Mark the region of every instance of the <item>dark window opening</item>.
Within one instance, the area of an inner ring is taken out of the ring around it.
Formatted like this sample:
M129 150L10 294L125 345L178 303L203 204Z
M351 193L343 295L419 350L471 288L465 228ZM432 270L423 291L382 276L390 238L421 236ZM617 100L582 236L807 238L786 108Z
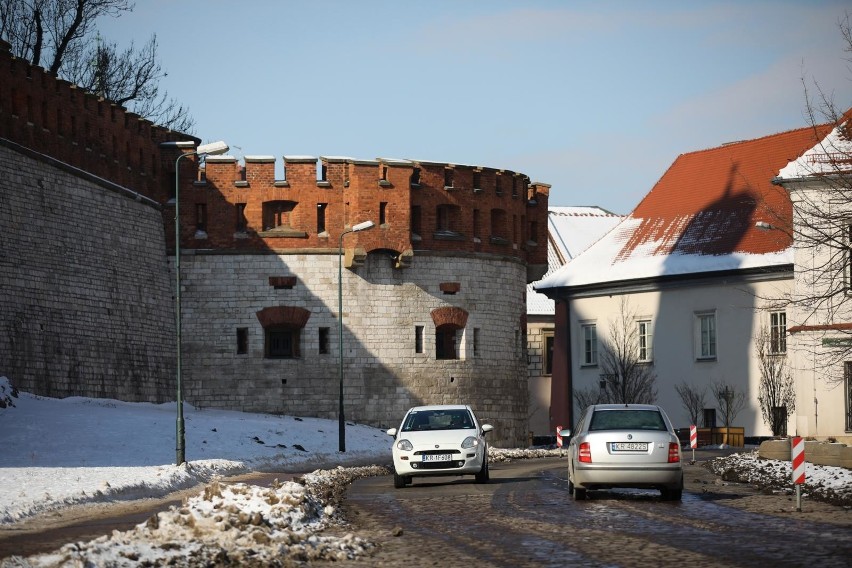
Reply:
M453 187L453 170L449 168L445 168L444 173L444 186L448 188Z
M266 354L267 358L298 358L300 353L299 349L300 329L284 328L268 328L266 331Z
M549 332L545 335L544 342L544 368L543 370L545 375L553 375L553 360L554 338L553 332Z
M247 221L245 215L246 203L236 203L235 206L235 215L236 213L235 224L236 232L243 233L246 231L247 225Z
M414 168L411 175L410 180L410 185L413 186L419 186L420 182L420 168Z
M317 203L317 233L322 233L326 231L326 217L327 203Z
M459 328L453 324L444 324L436 327L436 359L458 359L457 346L457 336Z
M388 202L380 202L379 215L379 224L384 226L387 222L386 216L387 214L387 210Z
M237 328L236 332L237 346L237 354L248 354L248 328Z
M417 235L422 234L421 219L421 207L416 205L411 207L411 217L410 221L411 227L411 232Z
M703 411L703 426L706 428L714 428L716 425L716 408L704 408Z
M424 326L415 326L415 353L423 353L424 349L423 338Z
M318 338L319 342L319 354L330 354L330 328L326 327L320 327L319 330L319 334Z
M207 211L206 204L202 203L196 203L196 231L206 231L207 227Z
M474 357L478 357L480 354L480 328L474 328L473 333L473 353Z
M473 176L473 188L476 189L481 189L481 172L477 171L474 171Z

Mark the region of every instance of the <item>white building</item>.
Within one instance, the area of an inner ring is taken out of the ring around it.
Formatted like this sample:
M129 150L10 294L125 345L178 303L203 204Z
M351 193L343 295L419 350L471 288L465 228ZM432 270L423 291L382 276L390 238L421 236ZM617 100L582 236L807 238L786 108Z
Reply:
M745 436L770 435L758 402L758 369L754 339L764 330L772 335L772 357L786 357L786 309L784 301L793 287L793 253L789 234L762 230L754 224L791 220L792 208L786 191L771 182L781 168L815 144L814 129L806 128L681 155L628 217L601 239L555 273L534 284L535 289L556 300L556 320L551 388L551 426L573 424L575 395L593 393L603 379L600 357L620 327L637 335L639 358L655 374L656 402L666 408L677 427L688 427L691 419L674 387L684 384L706 395L698 426L723 426L712 387L724 384L745 395L745 404L731 425L745 427ZM791 411L787 427L796 427Z
M790 351L797 390L796 434L821 439L832 438L848 442L852 441L852 303L848 300L852 287L850 264L852 202L850 198L852 167L852 145L847 128L852 115L850 110L835 128L804 154L781 169L775 181L788 190L794 205L793 231L781 224L772 227L781 232L792 232L794 236L794 261L795 279L790 318Z

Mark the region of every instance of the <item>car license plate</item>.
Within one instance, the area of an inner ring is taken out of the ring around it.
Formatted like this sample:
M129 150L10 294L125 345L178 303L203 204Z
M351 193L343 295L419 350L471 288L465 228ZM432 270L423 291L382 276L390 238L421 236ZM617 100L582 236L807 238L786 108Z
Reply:
M611 444L611 449L613 452L628 451L647 451L648 443L626 442L616 442Z
M438 462L451 461L451 454L423 454L422 457L422 462Z

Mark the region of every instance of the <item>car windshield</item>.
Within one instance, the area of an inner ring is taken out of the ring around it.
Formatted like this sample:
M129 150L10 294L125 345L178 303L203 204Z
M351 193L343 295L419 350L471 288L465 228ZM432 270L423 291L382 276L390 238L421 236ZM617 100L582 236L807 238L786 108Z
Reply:
M465 409L459 409L457 410L428 410L411 412L406 418L402 427L402 431L420 431L441 430L474 429L473 421L469 412Z
M588 431L615 430L651 430L666 431L667 429L665 422L660 412L656 410L598 410L593 413Z

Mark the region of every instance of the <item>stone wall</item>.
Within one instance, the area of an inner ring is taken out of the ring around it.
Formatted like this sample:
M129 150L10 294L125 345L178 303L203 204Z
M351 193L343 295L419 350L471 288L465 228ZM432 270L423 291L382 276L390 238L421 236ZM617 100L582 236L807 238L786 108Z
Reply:
M0 375L5 375L21 390L48 396L84 396L158 402L174 400L174 313L160 207L149 199L0 138L0 291Z
M421 404L471 404L481 420L496 426L490 442L501 447L527 444L527 380L525 338L523 326L525 265L517 260L485 256L418 252L407 270L394 269L389 253L371 252L356 270L343 269L344 373L345 416L347 420L384 427L396 426L407 408ZM339 402L338 255L313 251L290 254L226 254L191 250L182 260L185 398L194 405L247 411L337 418ZM298 357L279 359L265 357L265 333L257 312L275 307L303 309L310 314L300 333ZM458 359L436 359L434 309L457 307L468 314L463 333L459 335ZM237 354L237 328L247 329L248 347L246 354ZM329 330L328 352L320 353L320 329ZM415 352L416 327L422 326L423 353ZM294 283L292 287L274 287L282 281Z

